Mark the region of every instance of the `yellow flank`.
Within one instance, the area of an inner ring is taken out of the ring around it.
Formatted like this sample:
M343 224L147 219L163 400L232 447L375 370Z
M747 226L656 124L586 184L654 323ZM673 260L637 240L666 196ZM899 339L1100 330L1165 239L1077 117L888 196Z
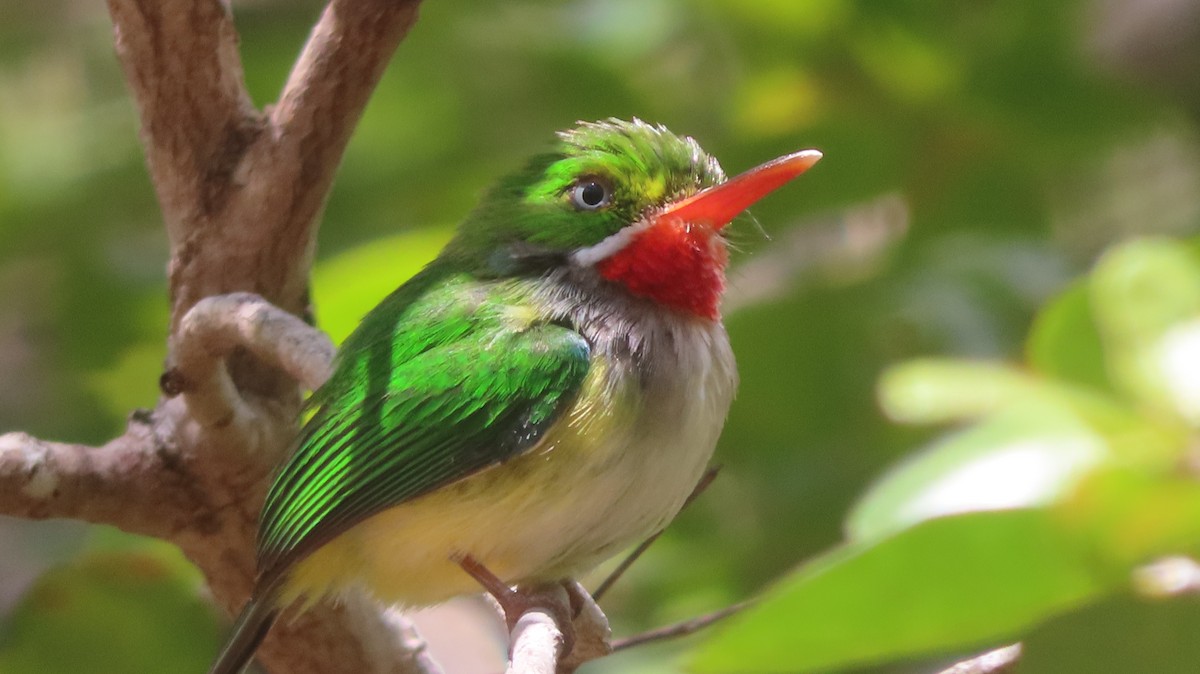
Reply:
M642 462L628 458L640 405L635 387L627 383L612 391L607 364L596 358L580 393L565 417L548 430L541 442L525 454L366 519L295 565L279 600L284 606L302 597L311 599L359 586L386 603L422 607L455 596L479 591L479 585L450 559L457 554L469 553L498 575L511 582L554 580L588 568L637 537L648 534L661 523L619 517L608 526L604 520L612 518L587 500L620 492Z

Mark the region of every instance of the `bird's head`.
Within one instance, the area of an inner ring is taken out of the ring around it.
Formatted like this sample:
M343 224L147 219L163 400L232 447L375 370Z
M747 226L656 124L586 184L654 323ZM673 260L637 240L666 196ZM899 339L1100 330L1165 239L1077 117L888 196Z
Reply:
M602 122L582 124L561 133L554 152L536 156L520 171L499 181L465 223L447 253L471 259L485 273L499 276L540 273L567 266L594 273L634 295L647 298L672 309L715 320L724 286L727 251L722 229L749 205L808 169L822 156L814 149L782 157L728 180L716 160L689 137L680 137L661 126L612 119Z

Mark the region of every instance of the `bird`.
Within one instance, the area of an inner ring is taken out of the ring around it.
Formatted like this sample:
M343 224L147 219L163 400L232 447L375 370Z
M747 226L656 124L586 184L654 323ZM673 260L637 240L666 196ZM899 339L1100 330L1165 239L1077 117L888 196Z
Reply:
M235 674L245 668L281 610L360 590L384 604L413 608L480 591L480 584L460 563L465 557L508 584L552 583L576 577L628 546L663 529L675 517L710 462L738 384L735 360L720 312L729 250L723 228L747 207L810 168L822 157L816 149L787 154L728 180L719 163L692 138L643 121L612 119L577 124L557 134L555 142L489 189L436 258L372 309L340 348L331 377L306 402L308 416L292 451L272 478L259 520L255 588L209 674Z

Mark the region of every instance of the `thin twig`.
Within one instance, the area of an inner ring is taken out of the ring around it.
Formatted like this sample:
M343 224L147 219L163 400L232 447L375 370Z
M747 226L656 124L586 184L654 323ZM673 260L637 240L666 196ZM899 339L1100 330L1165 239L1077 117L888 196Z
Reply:
M1019 661L1022 651L1022 647L1019 643L991 651L961 662L939 672L939 674L1006 674L1013 671Z
M738 612L750 606L753 602L748 601L736 604L717 611L675 624L651 630L635 635L614 641L611 648L615 652L650 643L676 638L692 634Z
M1174 556L1161 559L1133 570L1133 587L1141 595L1157 599L1200 594L1200 564L1187 556Z
M733 269L729 279L729 289L722 306L723 313L728 316L748 307L760 305L795 291L798 286L826 279L862 278L876 271L884 257L909 231L909 207L900 195L886 194L874 199L790 228L767 248Z
M591 596L597 602L603 597L624 574L649 548L663 533L665 528L649 537L628 554L616 568L604 579ZM721 470L721 466L715 465L706 470L681 508L686 508L711 485Z

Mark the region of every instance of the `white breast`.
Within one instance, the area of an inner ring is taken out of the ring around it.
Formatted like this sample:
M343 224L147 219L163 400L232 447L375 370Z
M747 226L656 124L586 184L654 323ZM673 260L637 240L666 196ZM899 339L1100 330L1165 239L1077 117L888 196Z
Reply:
M539 519L545 527L559 531L553 557L547 552L544 567L574 573L587 568L666 526L677 513L708 465L735 392L738 375L726 333L721 323L663 311L621 294L572 309L570 319L589 338L604 369L605 399L613 402L601 419L589 419L594 410L572 410L581 425L593 424L604 428L583 428L580 434L559 444L547 444L547 462L561 461L562 479L556 482L569 487L549 494ZM572 456L552 456L564 450ZM531 538L530 547L541 547Z

